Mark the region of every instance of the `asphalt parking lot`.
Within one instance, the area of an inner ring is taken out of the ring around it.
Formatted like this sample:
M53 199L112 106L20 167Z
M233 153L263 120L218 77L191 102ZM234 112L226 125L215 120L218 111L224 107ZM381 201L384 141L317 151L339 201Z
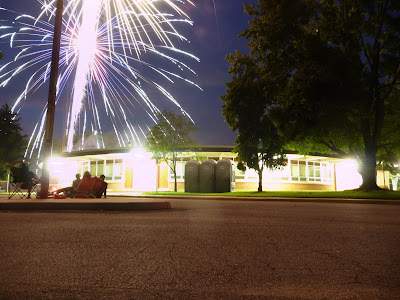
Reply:
M0 299L7 299L188 299L235 299L254 298L295 299L400 299L400 206L396 205L321 203L199 200L170 200L173 208L166 210L119 212L95 211L0 211Z

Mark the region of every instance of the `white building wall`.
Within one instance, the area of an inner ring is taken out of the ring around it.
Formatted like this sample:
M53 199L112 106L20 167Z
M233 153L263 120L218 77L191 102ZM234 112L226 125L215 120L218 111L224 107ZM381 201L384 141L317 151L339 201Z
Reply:
M357 163L352 160L345 160L335 165L336 171L336 190L339 191L355 189L359 187L362 183L362 179L361 175L357 172Z
M141 151L134 151L133 150L131 160L133 172L132 170L132 190L137 191L156 191L157 181L157 167L156 160L151 158L152 154L147 152Z

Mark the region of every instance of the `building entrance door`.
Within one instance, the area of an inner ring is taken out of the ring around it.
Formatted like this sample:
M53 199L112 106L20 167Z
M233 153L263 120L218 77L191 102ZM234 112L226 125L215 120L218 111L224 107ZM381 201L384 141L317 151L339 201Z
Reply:
M160 163L158 166L158 189L161 189L168 190L169 186L168 185L168 165L164 162L165 163Z

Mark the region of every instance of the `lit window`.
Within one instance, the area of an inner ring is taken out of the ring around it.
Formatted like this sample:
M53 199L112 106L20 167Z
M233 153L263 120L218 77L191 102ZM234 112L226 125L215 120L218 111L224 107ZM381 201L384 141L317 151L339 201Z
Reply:
M112 180L113 178L113 174L114 160L106 160L106 175L105 173L106 178Z
M97 173L96 173L97 175L95 176L99 176L104 174L105 173L104 168L104 160L100 160L96 162L97 164Z
M294 181L298 181L299 179L299 172L298 161L296 160L292 160L291 163L291 179Z
M307 181L306 170L306 162L304 161L299 161L299 180L302 181Z
M83 163L82 174L85 173L83 172L89 171L89 162L85 162Z
M289 163L291 163L291 180L294 181L322 182L325 183L332 183L332 164L330 163L315 162L309 161L301 161L293 160Z
M90 164L90 172L92 176L97 176L97 165L96 161L91 161Z
M184 178L185 161L177 161L176 164L176 172L177 180L183 180ZM171 181L172 180L174 180L174 175L171 169L169 168L168 168ZM171 161L170 163L172 163Z
M113 180L121 180L122 178L122 168L123 170L122 164L122 160L120 159L114 161L113 176Z
M89 171L89 161L83 161L85 162L80 162L78 166L78 168L76 172L77 173L81 174L82 177L85 171Z
M100 175L105 175L107 181L119 181L123 180L123 171L124 173L123 160L121 159L110 159L106 160L102 160L84 161L79 163L78 168L76 173L80 173L82 177L85 171L89 171L92 177L96 176L100 178Z
M235 175L236 179L242 180L245 179L245 171L239 170L237 167L237 162L235 162L236 165L235 170Z

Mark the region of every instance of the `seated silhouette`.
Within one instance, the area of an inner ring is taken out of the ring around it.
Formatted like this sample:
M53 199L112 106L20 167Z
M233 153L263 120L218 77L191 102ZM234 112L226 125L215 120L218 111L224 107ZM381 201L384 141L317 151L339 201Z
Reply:
M89 173L81 179L72 196L73 197L78 198L82 197L97 198L101 198L101 197L105 192L107 188L107 183L102 179L97 177L93 177L87 176L91 174Z
M11 174L13 178L13 182L18 190L23 189L27 189L28 193L27 198L31 198L31 194L32 190L40 181L38 177L34 172L30 171L27 165L28 164L23 163L22 162L21 167L11 167Z

